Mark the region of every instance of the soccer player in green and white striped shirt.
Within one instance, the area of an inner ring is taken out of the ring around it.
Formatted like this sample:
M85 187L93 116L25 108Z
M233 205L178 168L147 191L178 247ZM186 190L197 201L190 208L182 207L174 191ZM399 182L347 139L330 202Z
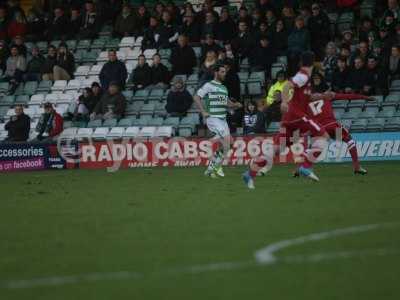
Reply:
M209 165L205 173L205 175L215 178L217 175L223 177L224 173L221 165L230 148L231 141L230 130L226 120L227 111L229 107L236 108L242 107L241 103L237 102L232 102L229 98L227 88L223 85L226 75L226 68L222 65L217 64L214 68L214 80L206 83L199 89L194 97L195 102L199 108L209 130L215 134L214 138L218 141L219 145L218 149L211 160ZM202 100L204 101L205 106L204 108Z

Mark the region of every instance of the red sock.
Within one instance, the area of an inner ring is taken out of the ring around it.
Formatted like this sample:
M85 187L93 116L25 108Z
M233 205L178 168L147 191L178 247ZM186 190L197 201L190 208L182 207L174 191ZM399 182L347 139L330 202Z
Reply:
M355 142L352 140L348 142L348 149L352 159L353 165L354 170L358 170L360 169L360 165L358 155L357 148Z
M258 158L260 159L255 159L250 165L249 169L249 173L252 178L256 177L259 170L267 165L267 160L266 160L263 158Z

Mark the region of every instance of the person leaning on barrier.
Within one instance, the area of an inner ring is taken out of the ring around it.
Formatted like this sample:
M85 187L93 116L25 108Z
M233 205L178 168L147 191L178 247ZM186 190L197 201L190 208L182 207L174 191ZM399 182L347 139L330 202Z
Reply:
M4 128L8 131L8 136L5 140L5 142L22 142L27 141L29 137L30 127L30 117L24 113L23 106L18 104L15 108L15 115L10 118L10 120L6 123Z
M117 82L111 82L106 93L104 93L100 100L95 107L93 112L90 116L90 120L99 119L103 119L103 120L115 118L121 118L125 113L127 101L123 94L120 92L120 88Z

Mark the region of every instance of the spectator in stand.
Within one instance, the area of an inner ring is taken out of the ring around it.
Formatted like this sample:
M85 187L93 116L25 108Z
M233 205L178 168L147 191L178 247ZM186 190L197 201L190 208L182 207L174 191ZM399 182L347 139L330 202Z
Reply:
M275 27L272 32L272 45L273 45L277 55L286 55L286 54L288 47L288 34L284 26L284 24L282 20L278 20L276 23Z
M346 59L346 64L349 65L350 65L351 55L350 47L346 44L345 44L341 46L340 51L340 55L341 57Z
M279 71L277 74L277 80L270 88L264 103L260 107L265 113L267 124L268 127L271 122L279 122L282 116L281 113L281 96L283 89L287 82L287 78L284 71Z
M93 92L91 88L86 88L83 90L83 94L79 96L77 103L74 108L73 115L73 120L81 120L85 121L87 120L97 104L94 97Z
M4 41L0 40L0 68L1 74L5 71L6 67L6 62L9 55L9 50L6 43Z
M27 32L27 26L25 17L19 12L15 12L15 19L11 20L8 26L8 38L13 39L17 36L25 36Z
M211 34L207 34L209 35L206 35L204 44L202 45L201 56L201 60L205 60L204 59L208 51L213 51L217 53L221 50L221 47L215 42L214 38Z
M249 31L251 30L252 26L252 17L248 14L248 10L245 6L241 6L238 13L238 23L242 22L246 23L246 25Z
M299 7L299 15L303 17L305 22L306 26L309 26L309 22L311 17L313 16L312 11L312 10L308 4L304 4Z
M371 32L375 32L375 30L373 22L369 17L364 17L361 21L361 25L359 29L359 40L364 41L368 40L369 35Z
M358 46L357 48L354 52L351 58L351 62L353 62L356 57L360 57L364 60L362 61L366 61L369 55L370 55L369 50L368 43L365 41L361 41Z
M57 52L56 48L52 45L51 44L48 48L48 54L44 62L41 67L41 72L43 81L44 80L49 80L53 81L54 79L53 71L55 66L57 62Z
M150 15L145 6L146 5L141 5L138 7L137 14L137 23L136 21L137 29L137 35L139 36L143 36L146 27L147 28L149 25L150 19Z
M178 46L173 49L170 57L170 61L172 65L172 71L173 75L191 75L193 72L193 68L197 65L197 61L195 53L192 47L188 45L187 37L181 34L178 39Z
M390 12L388 12L383 18L380 25L386 27L390 33L391 35L394 31L395 27L395 20L394 15Z
M54 10L54 15L50 20L47 25L47 29L45 33L47 40L53 40L62 39L66 37L68 33L69 27L69 22L68 18L65 14L64 9L61 7L56 7Z
M114 28L114 35L120 38L123 37L130 36L134 36L136 33L136 28L137 28L135 15L129 3L125 3L121 12L118 16L115 23Z
M60 43L57 53L57 56L56 63L53 69L53 79L56 80L69 80L73 78L73 74L75 69L75 62L73 54L69 51L66 43Z
M260 40L265 37L266 38L272 39L272 35L270 31L268 29L267 23L263 21L262 21L258 27L259 28L255 29L254 36L254 40L255 44L259 44Z
M239 101L241 100L240 79L237 73L234 68L234 60L228 58L223 61L226 71L226 75L225 79L224 84L228 91L228 95L231 100L235 101Z
M391 50L391 54L387 60L387 64L390 78L391 81L395 79L399 79L400 77L400 46L393 46Z
M183 19L183 24L180 29L178 34L182 35L182 34L187 36L190 44L196 44L200 42L201 36L201 30L199 25L195 20L193 13L186 13L186 14Z
M10 20L16 19L15 18L16 14L19 13L25 18L25 14L23 9L21 8L20 4L20 0L9 0L7 1L9 16Z
M172 20L170 12L166 11L165 10L162 14L162 23L160 27L159 28L159 47L162 48L170 48L174 45L178 38L179 34L177 29L172 22Z
M157 2L154 7L154 10L153 15L158 19L162 19L163 12L165 11L165 7L163 3L161 2Z
M99 30L100 32L101 21L101 17L99 13L97 12L93 1L89 0L87 0L85 4L85 11L82 18L83 20L82 24L81 29L78 35L79 39L93 39L97 37Z
M175 78L170 91L167 96L167 103L165 108L169 115L174 116L184 116L191 107L193 102L193 98L191 94L187 90L181 77L177 76Z
M153 54L153 63L151 67L150 66L151 72L151 84L150 88L154 89L158 89L160 88L165 89L168 87L171 77L171 75L168 69L165 65L161 63L161 58L159 54L155 54L154 56Z
M214 64L215 66L218 60L217 54L215 51L211 50L209 51L208 51L204 60L200 68L199 76L200 78L199 86L201 86L205 83L213 79L214 69Z
M261 13L265 14L268 10L274 11L275 8L273 4L271 3L274 1L270 0L257 0L256 3L255 7L261 11Z
M139 55L138 59L138 63L136 67L133 71L128 81L132 83L133 83L134 87L132 88L136 91L137 90L143 89L147 87L151 84L152 80L152 71L148 64L147 65L146 59L144 55Z
M16 36L13 41L13 45L17 47L20 54L24 56L26 59L27 53L28 51L26 46L24 42L24 40L22 36Z
M289 65L290 74L297 70L298 65L299 57L301 53L306 51L310 49L310 36L309 31L305 28L304 19L301 17L297 17L295 23L295 27L288 37L288 43Z
M329 42L326 47L326 53L325 57L322 62L322 67L325 75L326 81L331 82L333 74L335 71L337 64L337 51L336 46L334 42Z
M339 57L337 61L337 64L336 69L332 76L331 86L333 91L336 92L340 93L344 93L345 89L349 86L348 80L349 82L349 70L347 64L347 58L343 57Z
M109 84L112 82L117 82L118 86L124 89L127 77L128 77L128 73L125 65L122 61L118 60L117 54L115 50L108 50L108 62L104 64L99 75L100 82L104 90L108 90Z
M387 95L388 91L388 82L387 69L380 66L376 57L371 55L368 59L367 65L368 81L368 87L369 85L371 87L369 95L375 95L379 94Z
M393 45L394 44L394 40L393 36L389 34L388 30L389 29L385 27L381 27L379 31L379 39L382 44L382 54L385 56L389 56L391 52L391 48Z
M285 25L285 29L286 28L290 31L292 31L294 27L296 18L293 8L293 7L288 4L286 6L285 4L282 10L282 19ZM303 17L303 22L305 26L305 21Z
M349 29L348 30L344 30L342 33L342 39L341 44L347 46L350 50L355 44L353 31Z
M206 22L202 23L201 34L202 43L204 43L205 38L208 34L209 35L215 36L216 30L218 25L215 20L215 18L213 12L209 11L205 13L205 21Z
M63 119L61 115L57 113L52 104L48 102L44 104L44 112L40 118L38 124L36 128L38 135L36 139L38 141L46 142L50 142L54 141L63 130Z
M229 13L229 9L224 7L221 11L221 15L220 16L219 21L215 29L215 37L218 42L229 42L234 39L237 34L237 27L234 21L231 17Z
M249 60L252 72L259 71L265 72L268 79L270 76L270 70L273 63L275 62L276 58L275 50L273 48L270 44L270 42L267 37L263 37L260 41L258 45L252 50Z
M254 9L252 12L252 20L251 25L250 27L252 31L258 28L259 28L260 23L263 21L263 16L261 16L261 12L257 9Z
M252 101L249 101L246 107L246 111L244 116L243 123L244 126L243 131L244 135L248 135L261 134L265 133L266 126L266 121L264 113L260 112L257 108L256 104Z
M234 39L233 39L231 43L233 51L237 54L239 60L241 61L246 58L248 58L254 45L254 41L251 35L248 30L248 26L246 22L244 21L240 21L239 24L238 29L239 27L238 36Z
M8 132L8 136L5 140L5 142L23 142L27 141L29 137L30 127L30 117L24 113L23 106L18 104L15 108L15 115L11 117L9 121L5 125L4 129Z
M384 17L390 14L394 16L395 19L399 21L400 19L400 6L398 2L398 0L388 0L387 3L387 9L384 13Z
M71 13L69 25L69 38L73 39L74 37L78 35L79 32L82 25L82 17L80 13L80 11L78 7L74 7L71 9Z
M101 99L97 104L93 112L90 116L90 120L99 119L105 120L108 119L117 118L119 119L123 117L125 113L126 107L126 99L120 91L119 86L117 82L110 82L107 92L103 95Z
M31 51L31 57L27 64L26 72L23 76L24 81L40 81L42 76L41 75L41 70L42 66L45 62L45 59L41 54L38 47L34 46Z
M311 8L312 10L312 15L309 19L308 24L308 28L310 32L311 44L311 48L314 52L316 56L319 60L323 58L324 50L326 45L330 39L330 21L328 17L321 9L319 3L313 3Z
M28 31L27 36L27 40L33 41L37 41L45 39L44 38L44 34L46 30L46 23L43 16L38 13L33 9L28 10L27 19L27 29Z
M354 93L369 94L370 88L371 88L368 84L368 74L364 66L364 62L362 58L361 57L357 57L354 61L354 65L352 69L350 69L348 86L345 90L346 93Z
M323 93L329 90L329 87L325 80L323 76L319 71L315 71L313 75L312 73L312 80L311 84L313 91L315 91L317 93Z
M2 6L0 6L0 40L7 40L8 38L8 19L6 7Z
M99 102L102 96L103 92L103 91L99 83L97 82L93 82L91 86L91 88L94 100L93 100L96 106L98 102Z
M160 42L159 44L160 32L160 27L158 21L158 19L154 17L150 17L149 25L150 26L144 29L144 34L142 42L142 48L143 50L148 49L152 49L159 48Z
M277 20L277 18L273 10L267 10L265 14L265 21L268 27L268 29L273 29L276 24Z
M22 80L23 73L26 71L26 60L24 56L19 54L18 47L14 46L12 46L10 50L10 57L8 57L6 64L6 69L2 81L8 81L10 84L10 88L9 93L12 94L14 93L18 85Z

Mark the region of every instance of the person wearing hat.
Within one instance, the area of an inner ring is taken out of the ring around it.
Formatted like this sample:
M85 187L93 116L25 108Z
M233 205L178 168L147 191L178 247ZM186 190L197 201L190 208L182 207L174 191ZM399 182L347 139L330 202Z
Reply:
M352 30L350 29L346 29L342 31L342 37L341 44L343 45L347 45L350 49L355 43L354 38L354 34Z
M50 141L54 141L63 130L63 119L61 115L55 111L52 103L48 102L44 104L44 112L41 116L37 125L36 130L38 134L35 140L45 142Z
M102 97L95 107L93 112L90 116L90 120L99 119L105 120L107 119L118 118L118 119L123 117L125 113L126 107L127 102L125 96L121 93L120 88L118 82L111 82L106 93L104 93Z
M69 51L66 43L60 43L59 47L58 47L56 63L54 67L53 68L53 76L54 80L69 80L73 78L73 75L75 67L75 62L73 54Z
M183 79L177 75L175 78L170 91L167 96L167 102L165 108L168 113L172 116L181 116L185 115L192 105L193 101L193 97L192 96L185 87Z
M45 61L45 59L41 54L38 47L34 46L31 51L31 58L28 62L26 72L23 76L24 81L40 81L41 79L41 68Z

